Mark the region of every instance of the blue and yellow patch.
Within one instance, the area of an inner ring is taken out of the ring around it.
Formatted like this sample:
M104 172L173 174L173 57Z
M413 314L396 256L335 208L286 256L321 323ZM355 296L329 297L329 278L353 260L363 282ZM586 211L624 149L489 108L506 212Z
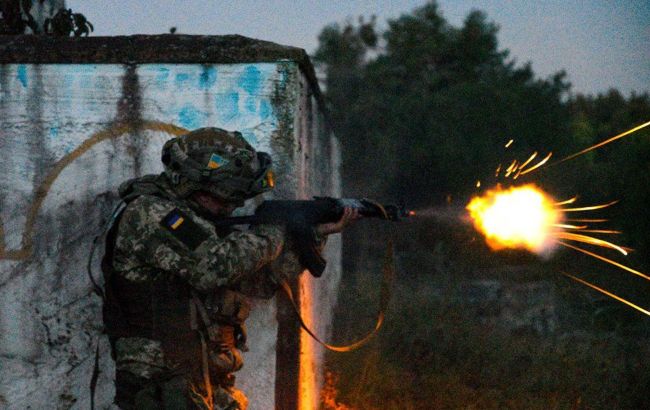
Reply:
M207 168L212 169L216 169L226 164L228 161L224 158L215 153L214 152L211 156L207 165Z
M161 220L161 225L165 228L178 240L190 249L194 250L209 237L209 233L207 232L184 213L176 207Z
M168 222L170 228L174 230L175 230L184 222L184 218L177 214L176 214L172 216Z

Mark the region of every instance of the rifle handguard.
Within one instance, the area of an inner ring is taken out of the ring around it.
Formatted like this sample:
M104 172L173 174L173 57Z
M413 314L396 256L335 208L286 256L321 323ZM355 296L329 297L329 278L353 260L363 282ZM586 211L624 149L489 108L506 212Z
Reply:
M259 205L254 215L215 219L211 220L218 226L229 226L241 224L266 224L285 225L288 233L292 238L301 263L314 277L320 277L325 269L326 262L317 248L317 244L314 227L320 224L338 222L343 215L345 208L357 209L362 217L373 217L393 221L398 221L413 214L402 205L383 205L368 199L337 198L327 197L314 197L314 200L268 200Z

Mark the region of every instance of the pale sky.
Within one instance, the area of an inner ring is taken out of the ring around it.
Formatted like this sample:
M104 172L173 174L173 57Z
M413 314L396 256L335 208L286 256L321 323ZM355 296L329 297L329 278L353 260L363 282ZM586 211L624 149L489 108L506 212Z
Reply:
M482 0L440 0L439 4L443 14L451 24L458 26L472 9L485 10L489 19L500 25L499 40L500 47L509 49L518 63L530 61L536 74L543 78L561 69L565 69L573 86L573 92L598 93L616 87L627 95L632 91L650 92L650 0ZM303 48L312 53L317 45L317 36L325 25L361 15L377 15L380 27L385 27L387 21L424 4L424 0L326 0L322 1L304 0L185 0L167 1L67 0L65 4L76 12L84 13L96 28L95 35L165 34L171 26L176 26L181 34L237 34Z

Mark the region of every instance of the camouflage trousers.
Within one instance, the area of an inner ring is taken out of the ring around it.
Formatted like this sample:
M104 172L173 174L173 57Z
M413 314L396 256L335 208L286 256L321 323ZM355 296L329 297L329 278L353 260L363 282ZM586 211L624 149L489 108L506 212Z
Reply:
M115 403L121 410L245 410L247 406L247 399L243 393L233 387L224 387L217 385L212 385L212 409L210 409L206 398L205 389L198 389L194 387L186 375L172 374L161 374L151 380L137 376L127 371L117 370L116 375L116 392Z

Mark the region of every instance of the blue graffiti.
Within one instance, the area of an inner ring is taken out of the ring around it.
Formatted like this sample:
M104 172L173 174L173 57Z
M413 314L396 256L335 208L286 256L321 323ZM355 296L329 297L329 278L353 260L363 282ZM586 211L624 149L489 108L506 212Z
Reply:
M209 89L216 83L217 79L217 69L213 66L204 66L201 74L199 78L199 88L205 90Z
M217 112L219 112L224 121L228 121L234 118L238 115L239 111L239 94L235 92L228 94L217 94L215 98L215 103Z
M27 71L27 67L24 65L19 65L17 71L17 77L18 79L21 83L23 87L27 87L28 81Z
M208 114L204 112L199 110L191 104L185 104L179 112L179 122L183 127L192 130L201 127L205 121L208 117Z
M260 102L259 111L259 113L260 119L264 120L268 118L272 113L273 111L270 102L265 99Z
M258 94L262 85L262 74L260 70L256 67L251 65L246 67L246 68L239 79L239 86L249 94L253 95Z
M163 67L159 67L158 69L158 73L156 74L155 81L156 86L161 89L165 88L170 72L171 71L167 68Z
M49 135L51 139L55 139L58 137L59 131L58 127L51 127L49 131Z
M250 96L246 98L245 105L246 110L250 112L251 113L255 113L257 110L257 99L254 97Z
M177 73L175 78L175 82L178 88L185 88L189 85L187 84L191 79L191 78L190 74L186 73Z

